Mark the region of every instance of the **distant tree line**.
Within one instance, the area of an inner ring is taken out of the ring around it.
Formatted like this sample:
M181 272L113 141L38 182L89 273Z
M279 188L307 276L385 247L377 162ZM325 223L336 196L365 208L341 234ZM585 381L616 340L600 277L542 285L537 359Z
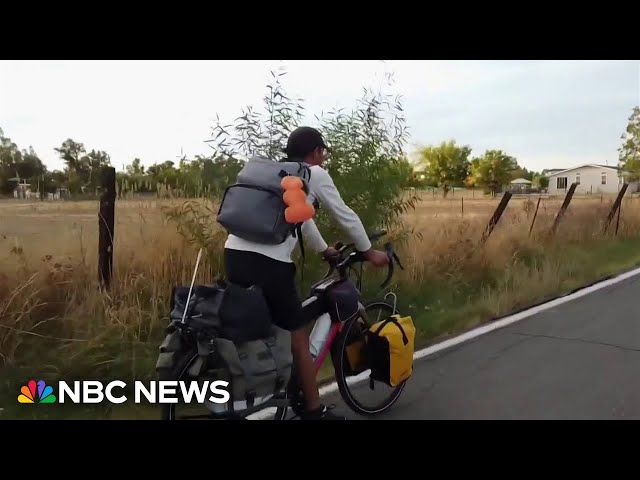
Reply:
M88 151L84 144L68 138L56 150L64 164L63 170L48 170L32 147L23 150L0 130L0 194L10 196L18 184L29 184L31 191L54 193L64 189L73 196L95 196L100 194L100 174L103 167L112 166L110 155L106 151L92 149ZM135 158L123 171L117 172L117 187L120 196L133 192L148 193L173 192L177 195L195 197L211 194L218 195L235 177L243 164L232 158L221 158L197 156L192 160L180 159L177 163L169 160L151 165L145 168L139 158Z

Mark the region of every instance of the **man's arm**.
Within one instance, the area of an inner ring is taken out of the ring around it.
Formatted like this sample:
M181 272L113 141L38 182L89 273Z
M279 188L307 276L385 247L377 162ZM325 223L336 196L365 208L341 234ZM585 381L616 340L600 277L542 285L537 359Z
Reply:
M326 209L339 224L355 245L356 249L363 252L370 250L372 246L365 229L358 215L349 207L345 203L336 187L334 182L330 175L322 168L314 168L312 173L313 179L313 192L320 202L323 208ZM313 227L317 233L317 228L314 223Z
M312 219L310 219L303 222L301 229L304 236L308 243L315 252L321 253L327 250L328 246L325 240L324 240L315 223Z

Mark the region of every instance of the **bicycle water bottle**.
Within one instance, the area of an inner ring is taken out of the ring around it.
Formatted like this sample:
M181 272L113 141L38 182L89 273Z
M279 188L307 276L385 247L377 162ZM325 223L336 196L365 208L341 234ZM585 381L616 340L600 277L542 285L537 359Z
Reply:
M331 324L331 319L329 313L323 313L317 320L310 335L310 352L315 361L318 356L329 335Z

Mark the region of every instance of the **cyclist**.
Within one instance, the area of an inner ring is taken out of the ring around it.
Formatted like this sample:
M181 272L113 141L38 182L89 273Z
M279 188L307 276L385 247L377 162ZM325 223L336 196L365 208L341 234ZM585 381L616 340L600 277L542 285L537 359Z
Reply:
M242 284L256 284L261 286L271 311L273 320L278 326L291 332L292 351L294 367L304 400L304 410L301 416L302 420L347 419L333 413L320 401L313 360L310 351L308 334L305 328L307 321L303 316L302 306L295 284L296 268L290 256L298 240L293 235L280 245L266 245L245 240L230 234L225 244L224 259L226 275L231 282ZM364 253L364 257L375 266L384 266L389 262L386 253L373 249L361 220L343 201L331 177L322 167L329 150L320 132L312 127L300 127L290 134L285 152L289 159L300 159L311 168L311 176L309 182L309 200L319 202L328 211L347 233L358 250ZM327 259L339 253L327 245L312 219L302 224L302 232L307 244L315 251Z

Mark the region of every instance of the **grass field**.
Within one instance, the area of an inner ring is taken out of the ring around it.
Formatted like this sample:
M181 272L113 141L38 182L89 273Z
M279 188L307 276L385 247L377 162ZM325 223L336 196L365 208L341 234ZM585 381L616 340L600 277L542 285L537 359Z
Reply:
M45 379L153 379L158 344L163 338L170 292L174 285L190 283L198 246L188 244L162 212L182 204L182 200L129 200L117 201L114 256L114 285L108 294L97 289L98 202L35 202L0 200L0 367L3 371L0 395L15 405L16 384L36 375ZM529 231L538 196L512 198L501 220L485 246L478 242L500 198L476 198L456 192L446 200L428 193L405 220L419 232L398 250L406 271L397 271L393 288L398 293L399 309L412 315L419 329L417 348L508 312L570 290L608 274L619 272L639 263L640 199L627 195L623 203L617 236L615 218L607 235L602 235L602 225L614 198L575 197L555 235L548 234L563 198L542 198L531 237ZM214 239L197 280L208 283L220 269L220 250L222 238L212 217L209 225ZM384 273L365 268L365 284L368 294L384 277ZM310 263L304 279L319 275L318 264Z

